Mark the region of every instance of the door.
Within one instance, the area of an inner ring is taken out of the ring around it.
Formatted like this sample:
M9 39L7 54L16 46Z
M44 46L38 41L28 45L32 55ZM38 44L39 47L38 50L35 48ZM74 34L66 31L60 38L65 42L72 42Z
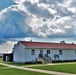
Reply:
M40 54L44 55L43 54L43 50L40 50Z
M40 57L43 57L43 50L40 50L40 55L39 53Z

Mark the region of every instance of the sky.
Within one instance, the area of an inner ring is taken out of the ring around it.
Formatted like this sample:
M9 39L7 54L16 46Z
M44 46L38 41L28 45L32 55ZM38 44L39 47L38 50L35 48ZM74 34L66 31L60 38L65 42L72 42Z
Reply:
M72 43L72 42L76 43L76 0L0 0L0 52L5 52L3 51L10 52L8 51L12 50L14 44L18 41L23 40L21 41L27 40L25 41L29 40L38 41L55 42L60 42L61 40L65 40L64 41Z

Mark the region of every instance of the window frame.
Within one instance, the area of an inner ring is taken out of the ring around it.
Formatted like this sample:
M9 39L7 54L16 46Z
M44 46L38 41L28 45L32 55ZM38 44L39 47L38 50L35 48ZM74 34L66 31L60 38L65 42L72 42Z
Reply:
M35 55L35 49L32 49L31 51L31 55Z
M63 51L61 50L59 50L59 55L62 55L63 53Z
M50 50L47 50L47 54L50 54Z

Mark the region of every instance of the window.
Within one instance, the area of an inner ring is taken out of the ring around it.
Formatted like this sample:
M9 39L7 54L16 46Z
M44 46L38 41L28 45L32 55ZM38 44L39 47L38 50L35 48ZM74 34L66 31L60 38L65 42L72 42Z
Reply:
M32 55L35 55L35 51L34 48L31 52Z
M59 50L59 55L62 55L62 50Z
M43 50L41 48L40 53L41 54L43 55Z
M50 50L47 50L47 54L50 54Z

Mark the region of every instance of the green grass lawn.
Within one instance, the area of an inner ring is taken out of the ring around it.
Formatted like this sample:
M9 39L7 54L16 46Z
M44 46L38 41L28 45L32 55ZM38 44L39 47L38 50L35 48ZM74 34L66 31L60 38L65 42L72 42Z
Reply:
M30 63L26 64L24 63L20 63L8 62L4 61L1 63L3 63L16 66L26 66L24 67L28 66L39 65L45 65L43 64L38 63L40 64L32 64L34 63L30 64L32 63L28 64Z
M33 68L45 70L54 71L63 72L67 73L71 73L76 74L76 64L74 63L72 64L67 64L55 65L43 66L36 66L31 68Z
M3 63L11 65L20 66L25 66L29 64L18 63L10 62L9 62L3 61Z
M16 66L24 66L35 65L42 65L40 64L30 64L20 63L8 62L3 61L2 63L3 63Z
M1 68L6 66L0 65L0 69Z
M50 75L50 74L45 74L45 73L39 73L40 72L26 71L27 70L15 69L15 68L9 68L9 67L5 67L5 66L0 65L0 75ZM51 74L51 75L53 75ZM3 67L3 68L2 68Z
M4 61L3 60L3 58L0 58L0 62Z
M31 65L35 65L35 64L27 64L19 63L9 62L3 61L3 58L0 58L0 62L11 65L18 66L26 66ZM37 64L36 65L40 65L41 64Z

